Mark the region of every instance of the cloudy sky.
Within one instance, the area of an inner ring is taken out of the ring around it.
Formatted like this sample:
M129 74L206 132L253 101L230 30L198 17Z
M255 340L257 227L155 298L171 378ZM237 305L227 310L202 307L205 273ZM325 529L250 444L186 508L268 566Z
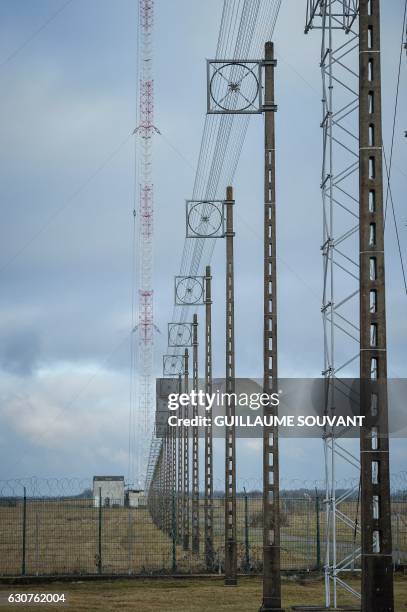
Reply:
M132 266L131 260L134 165L134 141L130 136L136 122L137 8L136 0L35 0L0 0L0 152L2 235L0 243L0 478L27 476L91 476L95 473L127 473ZM303 35L305 0L284 0L274 36L279 61L276 86L279 249L279 367L281 376L318 376L322 368L321 276L321 212L319 187L321 154L319 32ZM163 135L155 139L155 207L154 272L156 324L163 333L156 336L156 374L160 374L161 355L165 350L165 327L172 314L173 276L178 272L184 237L184 200L191 195L206 108L205 59L214 55L222 10L222 0L157 0L154 39L155 121ZM258 375L261 366L262 250L262 118L252 118L235 179L236 213L236 342L238 376ZM405 378L407 329L406 304L392 218L386 225L389 375ZM385 148L389 149L401 31L402 0L382 3L382 44L384 127ZM407 61L403 55L398 117L395 133L392 188L404 258L407 250L406 197ZM322 443L281 443L283 478L322 478ZM240 448L240 478L260 477L259 443L251 441ZM215 374L223 375L223 308L214 309ZM223 243L219 241L213 258L215 303L222 304ZM393 441L392 472L406 470L407 454L403 441ZM65 8L33 37L61 7Z

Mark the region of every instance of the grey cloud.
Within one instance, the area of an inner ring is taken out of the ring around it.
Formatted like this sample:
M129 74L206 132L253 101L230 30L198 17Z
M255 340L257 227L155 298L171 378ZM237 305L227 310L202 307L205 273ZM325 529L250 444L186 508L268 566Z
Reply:
M40 392L44 379L52 387L53 373L63 366L77 383L66 387L56 405L66 403L92 375L92 366L101 366L106 376L117 376L118 384L104 387L99 376L91 383L92 395L64 420L65 425L83 416L89 429L94 416L99 434L87 444L74 427L58 461L45 444L35 444L27 431L15 429L14 410L17 415L22 405L10 402L11 412L1 407L2 430L14 440L2 452L11 456L24 447L27 457L20 470L30 472L30 460L36 472L87 473L100 462L100 471L126 470L126 462L128 406L122 395L128 395L129 342L125 339L131 328L133 166L133 141L129 142L21 255L1 272L0 319L5 324L0 339L0 379L12 373L14 388L25 392L41 425L47 400ZM120 9L109 0L73 3L60 21L56 21L3 72L0 105L5 120L0 128L5 144L1 155L0 190L3 229L0 244L0 267L32 236L134 128L136 119L136 2L123 0ZM319 182L321 152L319 42L318 32L303 36L304 11L290 2L283 3L276 33L277 70L277 170L279 278L278 282L280 375L318 375L323 364L320 301L322 279L320 251L321 217ZM217 0L205 2L186 0L159 0L156 5L154 73L156 93L155 124L192 164L196 163L205 110L205 59L214 53L222 3ZM262 316L262 120L258 117L252 118L235 181L236 214L236 332L237 370L242 375L261 368ZM166 326L173 309L173 275L177 275L185 228L184 200L192 195L193 175L189 166L158 135L154 142L155 218L154 263L155 321L163 333L155 337L156 373L160 374L160 356L166 348ZM389 360L399 375L405 374L405 297L401 294L397 255L390 224L387 256ZM214 289L214 364L217 376L224 372L224 242L218 241L213 261ZM383 5L383 43L385 124L391 123L393 79L399 39L397 13ZM7 25L17 41L25 38L13 0L3 2L2 34ZM393 193L396 202L403 202L405 176L394 172ZM393 161L400 166L406 139L397 137ZM294 475L303 467L286 455L284 468ZM399 101L400 125L407 122L404 88ZM257 456L247 464L253 472L262 464ZM312 86L308 86L285 62L289 62ZM97 414L102 400L106 409L102 421ZM239 457L239 471L245 471L245 460ZM114 435L110 435L112 421L118 422ZM404 254L407 233L402 232ZM87 376L74 374L81 367Z
M21 376L28 376L32 374L39 364L41 353L41 341L38 332L33 329L21 329L12 331L0 333L0 368L9 373Z

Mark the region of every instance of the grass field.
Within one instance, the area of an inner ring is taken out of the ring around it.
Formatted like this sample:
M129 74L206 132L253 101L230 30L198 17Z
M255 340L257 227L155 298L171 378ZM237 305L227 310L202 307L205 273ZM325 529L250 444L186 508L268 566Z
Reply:
M42 592L65 593L68 602L66 608L80 612L114 612L118 611L151 612L159 610L163 612L257 612L261 599L261 579L246 577L239 580L239 587L224 587L222 579L213 578L192 579L188 578L176 579L133 579L97 582L58 583L30 586L20 586L0 585L0 597L10 592L38 593ZM283 579L283 605L287 611L295 604L322 604L323 588L322 579L298 581ZM407 611L407 577L397 577L395 582L396 612ZM52 610L64 609L60 606L38 606L21 605L20 608L27 612L43 609ZM354 604L354 600L345 594L340 603ZM0 611L13 609L10 604L0 604ZM353 580L353 586L358 587L358 583Z
M34 500L27 502L26 515L25 544L26 553L25 568L27 575L66 575L97 574L100 548L102 572L106 574L135 574L172 573L172 539L154 524L147 508L104 508L100 517L91 500ZM297 569L311 570L316 567L317 557L315 500L302 498L282 500L281 555L281 568L288 570ZM0 504L0 575L18 575L22 569L23 507L21 500L14 505ZM248 498L248 532L250 571L260 572L262 568L262 529L261 498ZM203 543L203 507L201 506L201 548L199 556L185 550L178 544L176 548L177 573L200 573L205 571ZM215 571L223 565L224 549L224 505L222 499L214 499L214 527ZM395 551L400 550L400 560L405 563L407 548L406 502L395 508L399 522L395 522L396 514L393 515L394 543ZM245 518L244 499L238 498L237 505L238 566L240 571L245 572ZM343 523L337 523L337 541L342 555L347 556L359 543L359 536ZM342 505L342 511L356 518L359 509L356 501ZM320 551L324 551L325 513L320 511ZM99 532L102 540L99 548Z
M99 547L99 513L90 500L34 500L27 503L25 537L27 574L91 574L97 572ZM101 519L101 552L103 573L170 573L172 566L172 540L167 534L157 528L146 508L103 508ZM292 511L286 514L286 519L282 527L282 569L314 569L316 561L315 505L309 500L292 500ZM20 502L17 506L0 506L0 575L17 575L21 572L22 555L23 509ZM248 519L249 529L250 563L252 571L261 571L262 557L262 531L261 498L251 498L249 502ZM195 555L178 545L176 549L177 572L188 573L199 573L205 570L203 543L203 502L200 513L201 525L201 546L200 555ZM222 499L214 499L214 527L215 569L223 564L224 550L224 505ZM243 570L245 556L244 509L244 499L238 499L237 506L238 569ZM350 546L351 542L344 540L352 534L347 530L343 535L344 545Z
M99 534L99 513L90 500L33 500L27 503L25 534L25 569L27 574L51 575L64 574L93 574L98 572ZM103 508L100 527L101 541L102 572L106 574L146 574L172 571L172 539L154 525L147 508ZM282 554L281 565L283 569L313 569L316 565L316 525L315 506L312 500L291 500L284 511L284 519L281 530ZM0 505L0 575L19 575L22 565L23 517L22 502L12 506ZM261 571L262 559L262 530L261 499L251 498L248 502L249 548L250 570L256 572ZM194 555L177 544L176 551L177 572L190 573L199 573L205 570L203 543L203 510L201 506L201 550L199 555ZM214 531L215 569L223 565L224 549L224 514L223 499L214 499ZM238 562L240 571L245 571L244 499L237 499L237 522ZM340 531L338 526L338 537L344 552L349 553L358 540L353 541L352 530L346 527ZM323 540L325 514L320 513L321 536Z

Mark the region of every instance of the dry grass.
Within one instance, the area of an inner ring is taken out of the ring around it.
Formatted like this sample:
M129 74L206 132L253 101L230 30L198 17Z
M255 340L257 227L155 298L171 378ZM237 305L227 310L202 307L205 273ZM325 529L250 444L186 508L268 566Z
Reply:
M71 574L96 573L98 560L98 510L93 507L91 500L42 500L27 503L27 533L26 574ZM172 562L172 540L154 525L147 509L108 508L102 511L102 564L104 573L131 573L171 572ZM281 565L283 569L314 569L316 562L316 522L314 501L302 500L283 501L284 521L281 531L282 554ZM0 505L0 575L18 575L21 569L22 521L22 503L15 506ZM262 526L255 520L261 513L261 499L251 498L249 502L249 524L250 562L254 571L260 571L262 563ZM222 499L214 499L214 540L216 561L222 563L224 554L224 512ZM200 572L205 570L203 548L199 557L177 545L177 571L182 572ZM237 501L237 531L239 564L241 568L244 560L244 500L240 497ZM342 547L343 554L350 552L353 546L358 546L358 538L353 542L353 531L340 522L336 538ZM406 530L404 521L401 525L402 545L400 550L407 550ZM356 512L356 503L344 509L352 517ZM325 514L321 512L321 537L323 540ZM203 508L201 508L201 533L203 533Z
M0 586L0 594L7 592L65 592L68 602L68 608L76 611L97 612L123 612L127 611L138 612L152 612L158 610L165 612L213 612L216 608L216 612L257 612L261 598L261 581L257 578L240 578L238 587L224 587L221 579L214 578L192 579L169 579L141 579L93 582L58 583L20 587ZM287 611L293 604L317 604L322 602L323 590L322 580L312 580L297 582L286 579L283 583L283 604ZM396 612L407 611L407 578L399 577L395 580ZM39 606L23 606L25 612L35 612ZM342 604L355 602L345 595L341 600ZM0 611L10 609L10 605L0 605ZM49 610L58 610L57 606L45 606ZM357 582L353 581L354 586L358 586Z
M98 565L98 512L89 500L59 501L31 501L27 506L26 550L26 574L83 574L96 573ZM154 525L147 509L104 508L102 515L102 561L103 573L133 573L170 572L172 567L172 540ZM14 507L0 506L0 575L17 575L21 572L22 522L22 504ZM315 564L315 544L308 541L312 534L304 535L304 525L313 518L303 516L302 511L292 514L282 533L282 568L311 569ZM224 512L222 500L214 500L214 534L215 564L223 563L224 551ZM197 556L176 546L177 572L197 573L205 571L202 537L201 555ZM262 529L260 525L249 529L250 557L254 571L261 569L262 557ZM244 515L243 500L238 499L238 521L237 530L239 567L244 563ZM250 502L250 516L261 510L261 501L253 498ZM201 532L203 535L203 507L201 513Z

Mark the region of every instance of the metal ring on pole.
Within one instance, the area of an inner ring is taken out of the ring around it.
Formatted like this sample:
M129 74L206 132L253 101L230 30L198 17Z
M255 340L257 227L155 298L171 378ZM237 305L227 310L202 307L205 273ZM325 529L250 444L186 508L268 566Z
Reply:
M258 75L249 67L248 63L234 62L223 63L219 68L215 68L213 73L209 81L209 94L216 108L226 112L243 113L249 110L252 112L258 112L259 103L257 103L260 91L260 80Z
M203 238L218 237L223 237L224 233L224 225L223 202L217 201L206 201L187 201L187 237L199 237Z
M188 347L192 346L192 323L168 323L168 347Z
M178 376L184 374L184 359L183 355L163 355L163 376Z
M183 277L175 277L175 305L198 305L204 303L204 277L190 276Z

